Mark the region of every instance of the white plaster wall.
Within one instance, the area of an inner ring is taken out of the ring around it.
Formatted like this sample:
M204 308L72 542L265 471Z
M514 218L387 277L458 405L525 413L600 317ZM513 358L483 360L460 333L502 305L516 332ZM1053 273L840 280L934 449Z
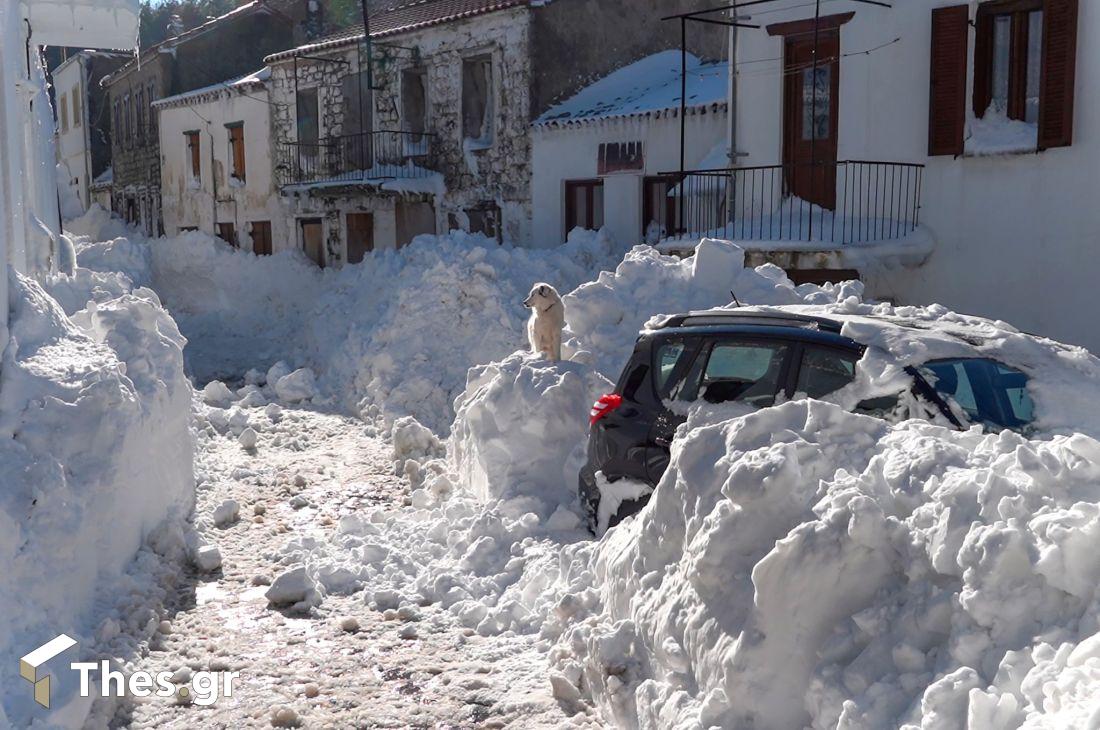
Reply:
M1092 313L1100 303L1096 283L1100 278L1100 259L1093 253L1100 238L1100 211L1094 203L1093 179L1100 160L1100 98L1094 78L1100 67L1100 3L1086 0L1080 3L1074 141L1072 147L994 158L927 157L931 9L959 3L948 0L905 0L888 9L838 0L825 6L828 13L855 11L855 18L841 28L841 53L850 55L841 60L839 158L925 163L921 222L930 228L939 246L921 269L866 273L875 294L910 303L939 302L961 311L1008 320L1018 327L1100 351L1100 328L1092 324ZM747 154L742 165L774 164L781 159L781 61L782 41L761 30L741 30L739 37L739 149ZM812 6L757 16L751 22L769 23L812 17ZM901 41L866 55L860 53L897 39Z
M297 243L292 231L288 231L287 218L274 187L270 139L270 117L266 90L251 87L242 93L226 91L211 99L190 101L183 106L168 106L159 108L162 208L166 234L175 236L182 227L198 227L201 231L217 235L216 222L233 222L243 249L252 250L248 224L254 221L269 221L272 226L272 247L274 252L296 247ZM232 160L226 123L244 123L246 180L243 186L230 183ZM184 132L200 130L201 184L196 187L191 181L191 163ZM215 183L217 200L215 216Z
M56 111L60 113L60 100L63 93L67 99L66 110L68 116L67 131L62 133L63 126L58 119L58 147L59 161L68 176L68 181L79 178L78 183L74 187L81 204L86 209L89 203L88 191L91 163L88 139L87 91L83 71L83 65L79 56L75 56L53 72L53 80L55 92ZM74 126L73 89L78 87L81 100L80 110L81 126Z
M634 173L616 173L604 176L604 226L620 244L642 243L643 177L679 170L680 120L674 115L605 120L564 127L534 126L533 131L533 246L553 246L565 240L565 181L597 178L599 145L603 143L642 141L644 146L645 170ZM702 113L687 116L686 164L689 169L696 166L718 145L726 145L728 117L725 111Z

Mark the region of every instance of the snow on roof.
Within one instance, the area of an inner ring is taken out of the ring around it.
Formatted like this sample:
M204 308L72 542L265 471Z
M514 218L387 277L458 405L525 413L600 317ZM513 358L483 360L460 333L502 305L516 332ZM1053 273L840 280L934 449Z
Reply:
M535 125L555 126L611 118L642 116L679 108L681 96L681 57L679 51L669 50L649 56L618 70L586 87L570 98L550 108L534 121ZM715 105L724 105L727 101L728 65L725 61L705 63L689 53L687 63L687 106L692 109Z
M113 181L113 166L110 166L94 179L93 183L93 187L103 185L110 185Z
M528 4L531 0L391 0L380 5L371 16L371 38L387 36L514 7ZM360 23L302 46L265 57L266 64L291 58L295 55L340 47L363 40L365 27Z
M266 67L238 78L164 98L151 105L156 108L163 108L181 105L187 102L201 99L205 100L209 97L216 96L224 91L235 91L242 93L247 89L262 87L271 75L270 69Z

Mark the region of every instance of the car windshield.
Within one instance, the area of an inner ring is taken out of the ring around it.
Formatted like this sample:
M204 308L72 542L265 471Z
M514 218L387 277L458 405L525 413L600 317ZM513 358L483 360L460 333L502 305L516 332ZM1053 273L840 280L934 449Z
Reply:
M960 410L970 423L1015 430L1025 430L1034 419L1034 405L1027 389L1028 377L1023 373L996 361L987 359L952 359L927 363L922 369L926 378L940 396L956 407L956 415Z

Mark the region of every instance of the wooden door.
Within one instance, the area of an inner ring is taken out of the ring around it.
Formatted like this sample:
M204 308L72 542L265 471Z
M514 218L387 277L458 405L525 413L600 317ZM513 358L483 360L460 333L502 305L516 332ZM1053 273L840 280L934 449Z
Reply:
M373 240L373 215L368 213L348 213L346 217L347 229L347 264L357 264L362 262L366 253L373 251L374 247Z
M838 146L839 58L840 44L838 30L820 31L817 41L817 65L815 78L814 59L815 40L811 33L787 37L785 47L784 102L784 162L787 166L787 193L831 210L836 206L836 167Z
M324 269L324 252L323 227L321 219L304 219L300 221L302 246L303 250L307 256L320 267Z

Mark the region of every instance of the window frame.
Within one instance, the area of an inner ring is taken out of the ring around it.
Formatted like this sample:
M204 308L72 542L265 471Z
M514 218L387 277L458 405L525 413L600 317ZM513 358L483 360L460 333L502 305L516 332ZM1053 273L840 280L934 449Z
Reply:
M975 22L976 43L974 61L974 113L979 118L983 118L993 106L996 25L998 17L1010 17L1010 24L1006 116L1011 120L1025 121L1027 105L1027 78L1029 55L1030 13L1045 12L1045 0L996 0L979 5ZM1045 62L1044 53L1039 51L1039 78L1043 79ZM1040 106L1042 92L1040 87Z
M58 100L58 111L57 115L59 120L59 133L63 135L68 133L69 129L69 112L68 97L67 93L62 92Z
M247 166L246 161L246 150L244 134L244 125L243 120L225 124L231 172L231 177L243 183L246 179Z
M577 179L564 181L565 204L564 208L565 220L565 237L576 227L582 227L586 230L596 230L595 225L595 192L598 187L602 192L604 188L604 181L599 178L591 178L587 179ZM586 207L587 213L586 220L582 223L576 222L576 206L573 191L580 189L586 190ZM603 225L607 223L602 208L600 217Z
M461 109L461 124L463 139L475 144L477 148L484 149L492 146L496 139L496 88L497 65L491 52L483 51L462 57L460 105ZM467 119L466 110L466 72L467 64L479 64L483 69L487 68L486 86L482 116L481 135L476 137L469 135L466 126Z
M187 155L185 159L187 163L187 168L191 174L191 180L197 182L201 183L201 134L199 130L188 130L183 132L186 141L185 148Z

